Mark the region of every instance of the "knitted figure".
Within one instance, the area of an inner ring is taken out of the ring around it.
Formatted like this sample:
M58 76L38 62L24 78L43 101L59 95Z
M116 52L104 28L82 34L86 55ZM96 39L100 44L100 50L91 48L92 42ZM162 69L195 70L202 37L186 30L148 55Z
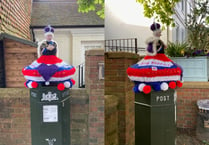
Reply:
M41 42L38 47L38 54L39 58L30 65L23 68L22 72L26 80L25 85L28 88L37 88L39 85L44 86L57 86L58 90L62 91L66 88L68 88L72 87L75 83L76 82L72 79L72 75L75 73L75 69L73 66L69 65L66 63L61 59L56 56L58 48L57 47L57 43L53 40L52 39L54 35L54 30L51 26L47 26L44 30L46 39Z
M161 33L160 24L154 22L151 26L150 28L153 32L153 37L147 39L146 44L148 45L146 50L147 54L145 57L136 64L130 66L127 70L128 77L135 83L134 92L138 93L139 92L143 92L146 94L150 93L152 91L150 90L159 91L161 90L164 91L168 90L168 88L175 89L177 85L177 87L182 87L182 73L183 71L181 67L175 63L164 54L164 50L166 47L162 40L160 39Z

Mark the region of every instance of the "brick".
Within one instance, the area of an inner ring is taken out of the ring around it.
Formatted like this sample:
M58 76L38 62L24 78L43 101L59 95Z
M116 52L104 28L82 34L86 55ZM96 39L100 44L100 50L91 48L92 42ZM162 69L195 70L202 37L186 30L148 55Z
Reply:
M28 39L29 40L31 36L30 33L29 27L31 22L31 13L32 1L30 0L21 0L17 1L3 0L5 1L1 1L1 15L2 19L1 20L1 24L0 31L6 33L26 39Z
M103 145L104 143L104 82L103 80L99 80L98 75L99 77L99 70L98 63L103 62L104 62L104 51L95 49L86 51L86 62L85 66L86 72L86 88L89 95L89 145Z
M105 95L114 95L118 100L118 104L119 104L117 108L118 118L117 116L118 121L117 125L118 129L118 142L115 144L121 145L126 144L130 145L134 145L134 114L134 94L131 90L133 85L131 81L129 81L129 80L126 73L126 69L131 65L137 62L139 58L136 54L126 53L121 53L110 52L106 53L105 54ZM106 140L106 145L109 143ZM111 135L107 137L111 138ZM115 136L114 133L113 136Z
M29 94L29 90L25 88L0 88L0 111L1 109L0 116L0 144L9 145L7 144L16 145L31 145L30 116ZM72 98L74 98L74 103L71 107L71 134L72 138L71 143L73 145L88 145L88 133L89 135L88 126L88 101L82 101L89 97L88 96L83 88L82 90L77 89L73 90L72 88ZM77 95L80 95L84 97L80 97ZM79 103L80 100L83 103ZM78 100L75 99L78 98Z

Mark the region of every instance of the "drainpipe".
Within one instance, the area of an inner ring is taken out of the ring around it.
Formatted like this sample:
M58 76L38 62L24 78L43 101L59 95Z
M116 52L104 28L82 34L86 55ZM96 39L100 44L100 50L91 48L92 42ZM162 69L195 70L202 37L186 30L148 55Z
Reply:
M170 35L169 30L169 26L167 26L167 46L169 42L169 33Z
M32 27L30 27L32 35L32 38L33 42L36 42L34 30Z

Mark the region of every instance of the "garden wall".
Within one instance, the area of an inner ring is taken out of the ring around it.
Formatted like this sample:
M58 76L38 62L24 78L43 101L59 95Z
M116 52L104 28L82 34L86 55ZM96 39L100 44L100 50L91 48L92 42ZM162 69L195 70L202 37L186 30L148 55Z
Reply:
M29 94L29 90L25 88L0 88L0 145L31 145L30 112ZM72 89L71 92L72 99L71 100L71 113L70 117L71 121L71 145L88 145L88 106L89 98L87 94L85 89Z
M106 52L105 55L105 95L114 95L118 100L118 139L119 145L134 145L135 143L135 130L134 126L135 122L134 103L134 93L132 90L133 84L129 79L127 75L126 70L130 65L136 63L140 57L136 54L124 52ZM115 125L115 122L109 122L112 123L106 127Z
M196 128L197 112L198 111L196 102L200 99L209 99L209 82L185 82L182 88L177 90L177 127L180 128L185 128L194 129Z

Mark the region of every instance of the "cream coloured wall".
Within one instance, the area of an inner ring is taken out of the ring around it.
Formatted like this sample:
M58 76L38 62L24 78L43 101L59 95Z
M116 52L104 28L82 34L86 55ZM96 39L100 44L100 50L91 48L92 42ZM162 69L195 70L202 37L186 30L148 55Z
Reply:
M82 42L89 42L96 43L98 40L99 42L104 41L104 28L98 28L93 30L91 29L73 29L71 30L72 36L72 42L73 48L72 52L73 56L79 56L77 57L73 57L73 59L72 61L75 66L79 65L79 64L83 63L83 60L79 59L81 58L81 54L83 54L82 51ZM100 48L103 49L105 48Z
M138 47L142 47L145 48L146 46L145 42L148 37L152 36L152 32L149 28L152 23L153 23L153 19L149 19L144 17L143 12L143 7L138 3L136 3L136 0L106 0L105 9L105 38L106 40L111 39L132 38L137 38L138 40ZM166 44L167 36L167 32L166 30L162 32L162 36L161 39L163 39Z

